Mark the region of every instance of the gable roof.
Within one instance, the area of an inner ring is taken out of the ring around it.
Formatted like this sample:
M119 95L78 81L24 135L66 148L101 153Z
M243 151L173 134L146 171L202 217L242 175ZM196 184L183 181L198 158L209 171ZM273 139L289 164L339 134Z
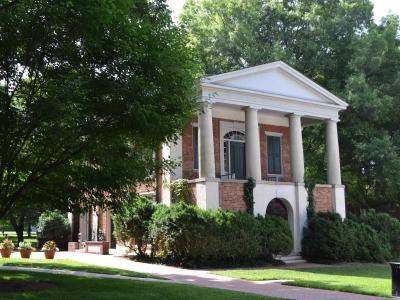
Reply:
M246 92L268 96L277 96L281 98L285 98L295 100L304 101L320 105L333 106L341 110L345 109L348 105L347 103L282 61L276 61L276 62L264 64L235 71L212 76L205 77L201 82L202 87L209 87Z

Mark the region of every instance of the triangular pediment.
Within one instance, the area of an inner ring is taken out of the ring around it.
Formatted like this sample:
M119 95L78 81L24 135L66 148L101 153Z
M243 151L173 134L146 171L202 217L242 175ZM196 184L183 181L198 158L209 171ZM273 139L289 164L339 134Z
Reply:
M302 100L313 102L320 104L326 104L344 107L348 104L337 97L285 63L280 61L262 65L241 70L222 74L208 77L203 80L203 84L209 84L223 88L229 88L252 92L261 93Z

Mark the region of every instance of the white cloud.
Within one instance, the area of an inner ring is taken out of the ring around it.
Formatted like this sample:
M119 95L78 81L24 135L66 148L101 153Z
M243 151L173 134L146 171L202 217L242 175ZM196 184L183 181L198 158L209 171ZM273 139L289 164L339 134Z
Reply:
M398 0L370 0L373 2L374 6L374 18L376 23L380 22L381 18L389 14L389 13L394 14L400 15L400 1Z

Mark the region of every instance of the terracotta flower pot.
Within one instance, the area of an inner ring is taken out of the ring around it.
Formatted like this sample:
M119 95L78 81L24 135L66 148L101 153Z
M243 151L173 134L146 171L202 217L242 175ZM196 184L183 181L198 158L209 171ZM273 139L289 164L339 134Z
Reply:
M24 250L20 250L19 249L20 253L21 258L30 258L32 251L31 249L22 249Z
M54 258L56 251L57 250L45 250L44 252L46 260L47 259L54 259Z
M1 254L2 257L5 258L9 258L11 256L12 250L13 249L5 248L7 249L2 249L0 250Z

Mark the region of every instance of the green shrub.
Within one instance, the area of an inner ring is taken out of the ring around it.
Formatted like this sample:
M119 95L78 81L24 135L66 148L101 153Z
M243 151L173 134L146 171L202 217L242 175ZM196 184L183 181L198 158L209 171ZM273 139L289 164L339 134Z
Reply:
M262 234L262 238L263 252L265 257L271 258L275 255L286 255L290 254L293 249L293 244L292 233L289 226L288 222L280 217L269 216L264 218L260 217L257 218L262 225Z
M388 246L391 256L391 258L396 259L400 258L400 221L386 213L378 213L374 210L368 210L365 216L360 217L360 222L367 224L373 228L378 234L383 243L384 243Z
M318 262L362 261L367 262L384 262L391 258L390 245L382 239L379 233L367 223L356 217L352 217L343 221L338 214L329 212L321 213L321 212L312 215L308 223L308 227L304 229L302 245L303 256L309 261Z
M131 197L122 205L113 211L113 215L114 233L117 239L140 256L145 256L148 244L152 244L149 238L149 228L152 216L156 208L156 204L151 200L145 197L138 196L136 197Z
M348 254L348 260L356 261L371 262L383 262L389 260L391 256L387 243L384 243L376 231L366 223L361 223L355 222L351 220L345 220L344 224L344 228L348 239L348 247L346 250Z
M164 261L181 264L212 265L247 263L254 261L270 259L274 254L288 254L292 249L292 243L291 234L287 222L273 219L256 218L248 214L235 212L227 212L220 210L203 210L191 205L179 203L169 207L159 206L153 216L151 227L151 235L156 256ZM275 237L283 239L280 241L272 241Z
M67 249L68 238L70 233L70 227L68 219L65 215L58 211L46 211L40 215L37 226L37 230L38 248L41 248L46 241L51 240L55 241L59 248L63 250Z
M308 226L304 230L302 245L302 254L307 260L317 262L336 262L350 260L351 255L348 251L348 236L346 236L346 232L341 218L339 214L328 212L319 212L312 215L308 222Z

